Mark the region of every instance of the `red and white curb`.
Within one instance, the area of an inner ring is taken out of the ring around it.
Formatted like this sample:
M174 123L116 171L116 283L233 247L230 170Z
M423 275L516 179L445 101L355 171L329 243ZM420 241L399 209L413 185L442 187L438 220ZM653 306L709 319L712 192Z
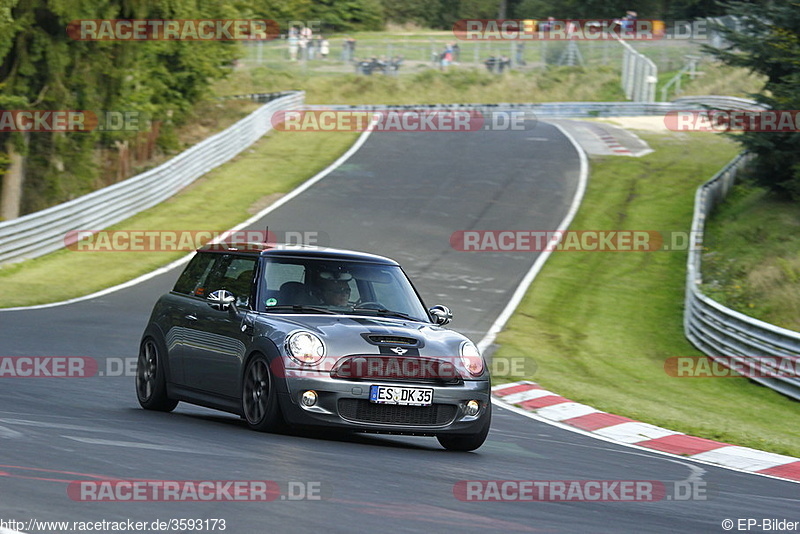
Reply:
M633 152L618 141L616 137L607 131L606 129L592 123L587 123L588 127L608 148L613 154L627 156L634 156Z
M613 441L634 445L726 467L800 482L800 459L692 436L597 410L590 406L574 402L557 394L544 389L534 382L522 381L492 387L493 396L506 403L534 413L541 418L569 426Z

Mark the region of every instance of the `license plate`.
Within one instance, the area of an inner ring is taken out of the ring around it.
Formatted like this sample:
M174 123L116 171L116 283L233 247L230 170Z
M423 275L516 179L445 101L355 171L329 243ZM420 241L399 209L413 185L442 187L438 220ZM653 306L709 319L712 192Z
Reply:
M433 394L433 389L429 388L416 388L392 386L386 386L372 385L370 388L370 402L377 403L405 405L428 406L432 404Z

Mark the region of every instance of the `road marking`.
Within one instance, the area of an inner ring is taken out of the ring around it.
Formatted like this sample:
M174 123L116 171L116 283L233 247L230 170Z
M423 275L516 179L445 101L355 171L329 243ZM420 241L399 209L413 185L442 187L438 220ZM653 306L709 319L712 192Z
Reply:
M486 334L477 345L481 352L485 351L494 341L524 297L528 289L540 271L552 252L552 250L546 250L539 255L533 265L526 274L499 316L490 327ZM588 177L588 159L585 152L576 139L558 124L548 123L555 127L572 143L579 156L580 166L579 183L568 212L557 228L556 232L562 232L567 230L578 210L586 189Z
M20 438L25 436L22 433L0 425L0 438L5 439Z

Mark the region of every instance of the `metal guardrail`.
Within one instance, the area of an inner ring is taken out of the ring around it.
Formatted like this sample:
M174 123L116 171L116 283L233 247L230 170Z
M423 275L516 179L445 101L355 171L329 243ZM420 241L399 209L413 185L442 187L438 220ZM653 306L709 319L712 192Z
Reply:
M691 106L688 110L698 106L702 108L728 110L761 111L769 108L752 100L737 97L708 95L703 96L693 96L676 98L670 102L677 106ZM686 107L683 107L679 109L687 109Z
M519 110L531 112L540 117L580 118L624 116L653 115L663 114L673 110L682 109L704 109L699 104L676 107L670 103L602 102L556 102L548 103L527 104L523 103L473 104L434 104L412 105L330 105L306 106L306 109L367 111L400 110L409 110L422 111L426 110L475 111L485 112Z
M254 142L270 129L272 114L277 111L303 107L304 92L247 95L242 97L269 102L249 116L158 167L140 175L63 204L0 224L0 262L34 257L62 248L67 232L78 229L98 230L120 221L162 201L207 172L232 158ZM703 294L698 288L702 282L700 248L702 244L704 223L713 208L726 194L747 157L740 156L697 190L687 271L684 325L686 337L701 351L724 364L733 361L745 368L772 369L796 369L800 345L800 333L778 327L731 310ZM365 110L409 109L452 110L526 110L542 117L591 117L657 115L676 110L711 108L715 109L760 110L762 106L752 101L734 97L703 96L679 98L671 102L572 102L529 104L472 104L381 106L304 106L310 108ZM752 379L793 398L800 399L800 379L797 375L777 378L756 376Z
M737 157L697 190L691 232L692 240L687 263L686 291L684 317L684 330L686 336L700 351L729 368L731 364L744 370L751 379L800 401L800 377L796 374L800 361L800 333L773 325L742 314L724 306L705 295L699 290L702 283L701 263L703 236L705 222L713 209L726 195L735 181L737 174L749 160L751 156L743 154Z
M251 145L272 128L271 119L275 111L296 108L303 104L305 94L300 91L256 95L255 101L268 101L265 105L225 130L208 138L154 169L62 204L9 221L0 222L0 263L19 261L36 257L63 248L68 232L76 230L100 230L132 216L168 198L206 173L231 159Z
M762 109L755 102L735 97L702 96L698 97L686 97L669 102L556 102L531 104L523 103L508 103L486 104L477 103L467 104L380 105L328 105L306 106L307 109L366 111L397 110L475 110L484 112L518 110L529 111L540 117L551 117L570 118L662 115L671 111L692 110L701 110L711 107L715 109L734 110L753 110Z

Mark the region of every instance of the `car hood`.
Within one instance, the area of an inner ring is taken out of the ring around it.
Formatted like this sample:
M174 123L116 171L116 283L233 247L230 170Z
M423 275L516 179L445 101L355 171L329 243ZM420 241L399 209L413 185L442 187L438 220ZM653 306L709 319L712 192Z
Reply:
M409 349L407 354L432 357L457 357L460 344L469 339L458 333L435 325L415 321L391 318L356 315L271 314L261 315L261 320L270 324L270 336L278 346L282 346L287 334L300 329L308 330L318 335L326 345L328 355L338 357L356 354L391 354L391 348L398 347ZM416 346L392 342L393 337L417 340Z

